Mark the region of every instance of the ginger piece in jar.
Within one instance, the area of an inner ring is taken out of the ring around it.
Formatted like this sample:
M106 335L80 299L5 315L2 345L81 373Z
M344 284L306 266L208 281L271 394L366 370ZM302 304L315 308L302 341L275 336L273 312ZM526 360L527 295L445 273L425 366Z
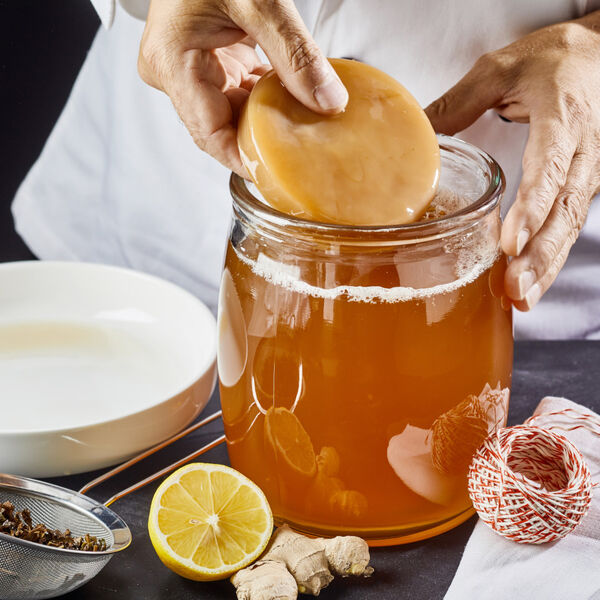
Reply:
M289 93L272 70L257 82L241 112L238 129L238 142L243 163L253 181L269 205L280 211L309 220L352 225L387 225L414 222L422 216L436 192L440 169L439 147L432 126L418 103L402 85L388 75L371 66L353 60L331 59L331 63L349 92L349 100L345 111L335 115L319 115L306 108Z

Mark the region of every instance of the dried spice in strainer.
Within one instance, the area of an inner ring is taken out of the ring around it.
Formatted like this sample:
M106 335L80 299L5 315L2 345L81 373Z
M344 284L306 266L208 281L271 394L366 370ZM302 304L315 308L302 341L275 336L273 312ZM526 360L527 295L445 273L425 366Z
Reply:
M52 530L43 524L33 525L31 514L27 508L17 512L12 502L6 501L0 504L0 532L17 538L53 547L94 552L107 550L107 545L104 539L99 539L86 533L82 536L73 537L69 529L63 532L59 530Z

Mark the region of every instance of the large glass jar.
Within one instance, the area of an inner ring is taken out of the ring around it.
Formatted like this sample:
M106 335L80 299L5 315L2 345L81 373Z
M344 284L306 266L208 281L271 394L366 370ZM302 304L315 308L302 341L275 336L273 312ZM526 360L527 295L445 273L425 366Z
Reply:
M511 310L501 298L506 260L499 249L500 203L504 180L498 164L483 152L459 140L441 136L441 197L464 207L447 216L442 209L428 221L393 227L350 227L304 221L273 210L252 193L245 181L234 175L231 181L234 215L220 292L218 365L223 416L231 464L256 482L266 493L277 521L314 535L358 534L373 544L389 544L426 538L455 526L473 514L467 490L467 469L474 451L491 431L505 424L511 375L513 346Z

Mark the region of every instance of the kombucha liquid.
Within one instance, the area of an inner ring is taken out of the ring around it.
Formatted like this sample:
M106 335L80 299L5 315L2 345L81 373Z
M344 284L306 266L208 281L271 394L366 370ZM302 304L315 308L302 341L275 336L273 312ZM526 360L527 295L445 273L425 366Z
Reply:
M256 482L265 492L277 519L304 531L320 534L356 533L373 541L423 538L440 531L470 509L466 477L471 456L489 432L505 424L512 365L512 313L502 308L499 294L507 261L495 251L486 264L477 266L467 277L413 296L404 286L392 259L377 266L358 263L347 267L316 262L290 268L286 258L260 256L259 243L248 237L236 247L229 244L221 291L219 324L220 336L219 361L221 400L231 465Z

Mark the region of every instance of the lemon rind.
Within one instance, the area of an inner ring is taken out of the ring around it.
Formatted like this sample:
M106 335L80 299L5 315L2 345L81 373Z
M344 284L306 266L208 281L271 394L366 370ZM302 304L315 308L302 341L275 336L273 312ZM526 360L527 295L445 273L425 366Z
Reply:
M151 504L149 518L149 532L151 538L155 537L160 546L159 558L168 566L186 576L182 571L212 579L225 578L248 565L261 555L270 540L273 527L273 518L271 509L264 493L257 485L244 475L227 466L214 463L192 463L177 470L164 480L157 489ZM161 507L160 501L166 489L180 480L183 475L195 470L201 470L207 473L216 472L229 473L239 480L241 484L245 484L256 493L261 502L256 508L264 508L269 524L266 528L255 551L247 554L243 559L234 564L223 565L215 569L200 566L190 559L183 558L172 550L158 524L158 514ZM161 554L167 559L170 564L166 563Z

